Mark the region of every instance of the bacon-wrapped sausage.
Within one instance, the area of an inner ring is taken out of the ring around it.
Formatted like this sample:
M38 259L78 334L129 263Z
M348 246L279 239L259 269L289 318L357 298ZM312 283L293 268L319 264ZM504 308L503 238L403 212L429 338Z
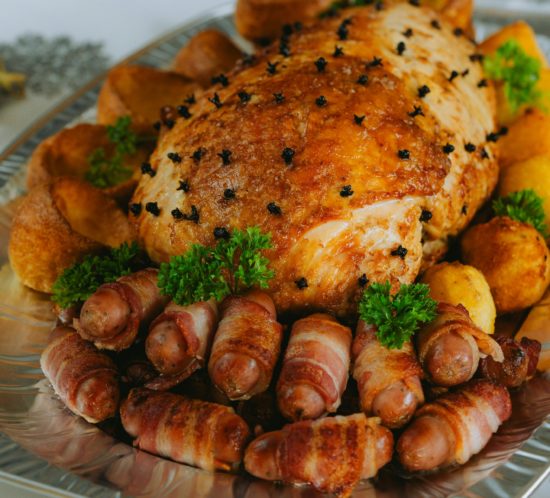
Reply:
M221 307L221 320L214 339L208 369L211 380L230 399L248 399L255 394L265 391L269 385L275 364L279 356L282 338L282 327L276 320L275 308L272 300L266 293L259 291L252 291L245 296L230 296L223 301Z
M341 416L324 418L313 421L302 421L287 425L281 430L264 434L253 441L246 449L244 461L246 470L253 475L262 479L282 481L294 484L309 484L318 490L347 496L359 480L373 477L381 467L390 461L393 449L393 437L391 432L380 424L378 418L368 418L363 414L355 414L347 417Z
M379 342L376 336L376 328L359 320L352 348L353 366L352 374L357 383L362 410L368 415L374 415L380 417L383 425L392 428L399 428L406 424L415 412L418 405L424 403L424 396L420 380L422 375L422 370L418 362L411 342L404 342L402 349L388 349Z
M179 383L197 369L203 367L210 347L217 323L217 306L214 300L200 302L187 306L180 306L172 302L168 304L163 313L152 322L145 345L146 355L156 368L162 375L176 377Z
M120 394L117 369L111 358L83 339L70 327L60 326L53 330L50 343L43 352L40 359L40 365L45 375L51 383L55 392L72 412L82 417L89 422L97 423L114 416L117 412Z
M475 373L478 367L480 356L490 355L497 362L503 361L503 353L498 343L474 324L465 308L461 305L456 306L445 303L438 303L438 316L431 322L422 328L416 336L418 356L427 378L431 382L437 385L449 387L461 384L471 379Z
M454 393L448 393L419 409L413 421L403 433L397 443L397 452L401 463L407 471L428 471L455 464L464 464L474 455L482 450L498 427L511 416L511 401L509 393L505 387L484 379L478 379L470 382Z
M503 385L510 388L517 387L530 378L536 373L536 367L541 350L541 346L540 342L523 337L520 342L508 337L501 336L496 338L503 351L504 359L502 362L496 362L490 357L485 358L480 361L479 369L479 373L482 377L490 379Z
M342 395L347 383L350 358L350 349L352 337L350 329L340 324L331 315L315 314L294 323L277 385L278 406L283 416L294 421L302 419L315 419L326 413L335 412L340 404Z
M123 428L135 439L134 446L154 454L170 458L176 461L208 470L228 470L235 469L242 459L245 444L250 434L248 426L242 418L235 414L232 408L212 403L192 399L166 392L159 392L141 388L137 388L130 391L128 398L122 403L120 412Z
M130 347L136 338L140 328L147 325L155 316L159 314L168 301L167 297L161 295L157 283L158 269L148 268L120 278L115 282L102 285L83 305L79 319L75 321L75 326L80 335L85 339L92 341L98 348L119 351Z

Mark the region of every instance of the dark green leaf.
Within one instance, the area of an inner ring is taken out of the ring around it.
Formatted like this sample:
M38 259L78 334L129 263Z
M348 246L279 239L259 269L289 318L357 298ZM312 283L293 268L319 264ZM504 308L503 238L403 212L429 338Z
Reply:
M543 207L543 201L541 197L537 195L535 191L531 189L526 189L520 191L514 192L504 197L497 198L493 203L493 209L496 216L507 216L518 221L530 224L546 238L548 237L547 228L545 224L545 215Z

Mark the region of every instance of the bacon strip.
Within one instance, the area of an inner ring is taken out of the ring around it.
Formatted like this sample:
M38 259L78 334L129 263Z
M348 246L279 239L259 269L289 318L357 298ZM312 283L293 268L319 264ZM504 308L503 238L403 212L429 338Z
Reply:
M341 403L341 397L347 383L350 358L350 349L352 337L350 329L340 324L331 315L315 314L294 323L277 386L277 393L279 409L285 417L294 420L318 418L325 413L335 412Z
M181 382L196 370L203 367L210 348L217 323L218 313L214 299L207 302L200 302L187 306L181 306L172 302L168 304L163 313L152 322L145 345L146 354L155 367L162 375Z
M309 484L319 491L333 493L348 497L359 480L373 477L381 467L390 461L393 449L393 437L390 431L381 425L378 418L368 418L363 414L356 414L347 417L341 416L325 418L313 421L302 421L287 425L282 430L264 434L252 442L247 448L244 461L246 470L254 476L269 480L278 480L293 484Z
M492 380L510 388L519 386L535 374L541 347L540 342L523 337L520 342L508 337L497 337L496 339L502 349L505 359L501 362L495 362L490 356L481 360L478 371L481 376Z
M282 327L276 320L275 308L271 299L265 292L253 291L244 296L231 296L225 299L221 305L222 317L216 333L208 366L209 375L214 384L232 400L247 399L267 389L270 383L274 368L280 352L282 337Z
M416 337L418 356L427 378L434 384L449 387L461 384L471 379L477 370L480 357L490 356L497 362L503 361L502 349L495 340L476 326L471 319L466 309L461 305L456 306L445 303L438 303L438 316L419 331Z
M353 366L352 375L357 382L362 410L368 415L375 415L381 417L383 425L392 428L402 427L412 416L418 405L424 403L424 396L420 380L422 376L422 370L418 362L411 342L404 343L402 349L388 349L379 342L376 336L376 328L359 320L352 348Z
M155 316L159 314L168 301L167 297L161 295L157 283L158 269L148 268L119 278L116 282L102 285L83 305L79 319L74 321L74 325L78 332L84 339L92 341L99 348L120 351L131 346L137 337L140 327L146 326Z
M99 351L90 343L82 339L72 328L61 326L56 328L52 334L52 340L43 352L40 359L40 365L45 375L51 383L55 392L72 412L82 417L90 423L97 423L114 416L117 412L120 394L117 368L111 359L105 354Z
M404 432L398 441L397 450L402 465L409 471L427 471L455 464L464 464L484 447L497 429L511 414L511 401L509 393L505 387L488 380L482 379L469 382L456 392L446 394L418 410L414 421Z
M242 459L245 444L250 435L248 427L242 418L235 414L232 408L212 403L186 398L172 393L152 391L144 388L136 388L131 391L128 397L122 404L120 412L124 429L135 439L134 446L154 454L170 458L176 461L208 470L228 470L235 469Z

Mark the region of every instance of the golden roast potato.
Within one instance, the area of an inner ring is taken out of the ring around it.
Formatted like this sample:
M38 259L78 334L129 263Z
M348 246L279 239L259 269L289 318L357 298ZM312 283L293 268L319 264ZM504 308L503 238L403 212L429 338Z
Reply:
M38 291L50 292L53 284L59 275L67 268L81 260L85 255L98 251L107 246L115 247L134 238L134 233L125 214L117 205L115 201L100 190L83 181L67 177L57 177L50 183L36 185L22 200L18 205L13 219L9 247L9 258L13 269L22 283Z
M513 192L528 189L534 190L536 194L542 198L545 215L545 223L550 227L550 151L548 154L535 156L523 161L515 163L510 166L501 172L499 187L499 196L505 196Z
M497 313L501 314L525 309L539 301L548 285L550 277L550 265L548 248L542 235L531 225L500 216L487 223L474 226L467 230L461 241L462 257L464 262L477 268L483 273L490 287L496 307Z
M211 85L213 77L229 72L235 65L235 64L242 56L242 52L232 41L228 36L216 30L211 29L200 32L196 35L177 53L172 66L173 71L179 73L188 78L197 82L203 87L207 87Z
M455 305L462 304L468 311L475 324L488 334L493 334L496 315L495 304L488 284L482 273L472 266L462 264L458 262L443 262L428 269L423 275L421 281L430 286L430 295L435 300Z

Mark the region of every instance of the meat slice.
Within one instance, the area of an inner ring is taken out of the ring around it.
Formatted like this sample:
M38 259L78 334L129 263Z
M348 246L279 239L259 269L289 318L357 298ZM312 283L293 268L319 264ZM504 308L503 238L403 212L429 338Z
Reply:
M456 37L451 26L429 9L390 1L380 12L373 6L344 10L335 16L288 36L289 56L279 55L279 43L257 55L255 63L226 76L228 80L207 90L190 109L190 119L178 119L173 129L163 135L151 160L156 176L143 175L132 203L158 203L154 214L144 209L135 218L140 240L153 260L162 261L185 251L194 243L215 244L214 229L256 226L272 234L274 248L266 253L276 274L269 287L278 311L325 310L339 314L354 313L361 288L357 280L364 274L373 282L411 283L420 270L423 259L430 262L445 251L447 237L463 228L493 189L498 175L494 143L487 141L487 135L495 131L493 88L477 87L483 77L482 66L471 56L477 49L466 37ZM185 180L189 188L178 189ZM403 35L412 28L412 37Z

